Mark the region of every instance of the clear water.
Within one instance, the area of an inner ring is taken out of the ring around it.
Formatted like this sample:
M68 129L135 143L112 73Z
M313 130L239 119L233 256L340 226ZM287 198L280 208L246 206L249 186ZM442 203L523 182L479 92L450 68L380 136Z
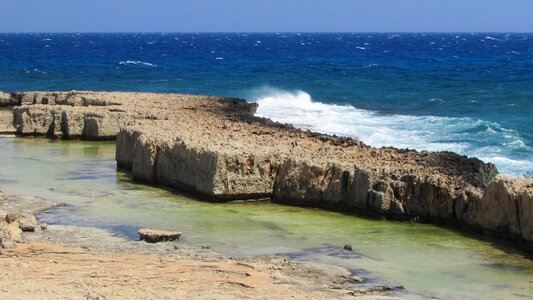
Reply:
M310 34L285 33L259 34L170 34L0 34L0 90L108 90L194 93L236 96L260 103L260 115L325 132L354 136L374 146L392 146L434 150L450 150L495 163L503 174L533 178L533 34L529 33L460 33L438 34L409 33L393 34Z
M44 139L22 138L0 138L0 156L2 160L0 171L0 187L5 192L39 196L62 201L68 205L41 214L42 220L50 223L73 224L108 228L120 234L135 237L137 228L143 226L153 226L164 229L184 231L183 242L195 244L211 243L218 252L230 255L287 254L299 259L331 263L350 268L377 283L400 284L406 286L408 298L485 299L508 299L533 297L533 262L522 253L499 243L470 236L448 229L430 225L383 221L325 211L264 203L248 204L217 204L198 201L177 193L132 182L126 173L117 172L114 157L115 144L108 142L51 141ZM351 244L355 252L341 250L344 244Z

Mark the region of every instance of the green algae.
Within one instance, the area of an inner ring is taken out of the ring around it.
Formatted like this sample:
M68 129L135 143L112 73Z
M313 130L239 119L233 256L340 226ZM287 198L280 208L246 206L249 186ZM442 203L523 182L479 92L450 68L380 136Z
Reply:
M2 164L0 171L0 189L8 193L32 195L57 200L67 204L44 213L40 217L46 222L104 227L135 238L138 227L154 227L185 232L182 242L197 244L209 243L219 252L230 255L260 255L283 254L302 260L325 262L347 267L373 280L406 286L409 298L468 298L472 299L533 297L533 261L527 258L525 253L507 245L482 237L432 225L377 220L322 210L285 206L268 203L208 203L174 191L133 182L126 172L117 171L114 159L115 145L111 142L51 141L46 139L24 138L1 138L0 145ZM354 252L342 250L344 244L351 244Z

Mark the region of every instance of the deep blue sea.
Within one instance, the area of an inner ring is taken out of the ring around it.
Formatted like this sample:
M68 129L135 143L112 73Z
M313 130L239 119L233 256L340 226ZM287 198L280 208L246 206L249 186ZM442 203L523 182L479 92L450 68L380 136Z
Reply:
M214 34L98 34L0 34L0 91L42 90L85 90L175 92L243 97L260 104L257 114L318 131L356 137L371 145L434 150L449 150L495 163L502 174L533 178L533 34L467 33L434 34L412 33L330 33L326 34L294 33L253 34L249 33Z

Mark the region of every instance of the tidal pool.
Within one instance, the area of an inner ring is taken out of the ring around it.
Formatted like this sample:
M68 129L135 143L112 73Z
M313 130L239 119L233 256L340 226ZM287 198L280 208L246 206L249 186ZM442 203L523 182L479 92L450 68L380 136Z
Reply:
M0 189L7 193L37 196L56 200L68 204L40 214L40 218L49 223L102 227L135 238L137 228L148 226L185 232L181 242L196 244L210 243L218 252L229 255L260 255L285 254L300 260L318 261L347 267L377 282L405 286L407 298L504 299L533 297L533 262L525 253L495 241L432 225L385 221L326 211L264 203L235 203L219 204L200 201L174 191L133 182L126 172L117 171L114 159L115 146L113 142L54 141L37 138L0 138ZM352 245L354 252L342 250L344 244Z

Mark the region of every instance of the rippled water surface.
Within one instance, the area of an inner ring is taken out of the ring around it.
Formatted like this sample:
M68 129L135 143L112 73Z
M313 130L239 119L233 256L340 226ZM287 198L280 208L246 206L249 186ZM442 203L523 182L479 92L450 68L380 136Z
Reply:
M287 254L299 259L326 262L347 267L377 283L404 285L408 293L407 297L420 298L436 297L441 298L504 299L533 297L533 263L520 252L501 244L430 225L383 221L319 210L285 206L267 203L215 204L195 200L175 192L132 182L126 173L117 172L114 159L115 143L105 142L53 141L29 138L0 138L0 187L4 192L39 196L62 201L68 205L40 214L43 220L50 223L73 224L108 228L120 234L135 237L137 228L144 226L182 230L184 234L182 242L197 244L210 243L217 251L231 255ZM341 250L344 244L351 244L355 252Z
M260 103L260 115L319 131L356 137L373 146L392 146L422 150L447 150L493 162L503 174L533 178L533 41L533 33L451 33L445 34L405 33L331 33L327 34L299 33L219 33L191 34L182 33L144 34L73 34L0 34L0 90L103 90L193 93L241 97Z

